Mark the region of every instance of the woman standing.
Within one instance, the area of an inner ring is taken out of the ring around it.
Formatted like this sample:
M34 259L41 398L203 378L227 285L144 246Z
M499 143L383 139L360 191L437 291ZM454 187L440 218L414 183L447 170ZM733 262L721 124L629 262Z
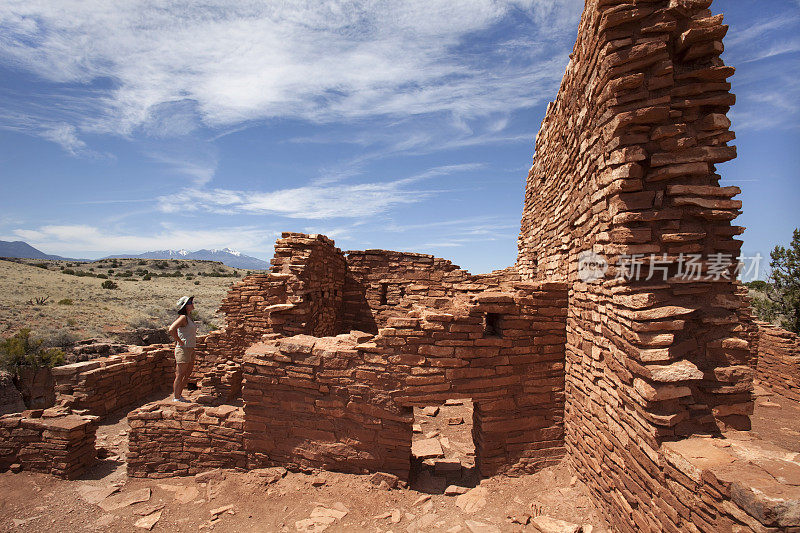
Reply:
M174 321L168 329L169 334L176 340L175 352L176 368L176 373L173 385L174 402L189 402L182 397L182 392L187 384L193 368L195 356L197 326L190 316L194 309L193 296L182 296L175 305L180 316Z

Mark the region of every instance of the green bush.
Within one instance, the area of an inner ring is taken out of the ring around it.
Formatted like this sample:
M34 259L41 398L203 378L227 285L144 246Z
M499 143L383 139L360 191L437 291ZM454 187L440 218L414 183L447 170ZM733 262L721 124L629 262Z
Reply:
M118 285L114 282L110 280L105 280L101 285L102 288L111 290L118 289Z
M61 305L73 305L73 300L69 298L65 298L58 301L58 304Z
M97 274L96 277L100 279L108 279L108 276L105 274Z
M37 263L33 265L35 266L43 269L48 269L48 264L46 263Z
M766 290L768 285L766 281L760 280L755 280L745 284L748 288L760 291L764 291Z
M194 285L200 285L200 281L196 281L195 280Z
M150 281L152 278L151 274L148 273L144 275L142 279L145 281Z
M63 272L64 274L71 275L75 275L75 271L71 269L64 269Z
M16 374L20 366L32 366L36 368L57 366L64 363L64 352L56 348L46 349L42 347L43 340L31 339L31 329L23 328L13 336L0 342L0 368Z

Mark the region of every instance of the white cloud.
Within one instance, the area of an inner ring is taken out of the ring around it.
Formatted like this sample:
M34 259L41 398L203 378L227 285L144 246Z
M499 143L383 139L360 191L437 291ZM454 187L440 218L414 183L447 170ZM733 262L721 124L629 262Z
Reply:
M140 128L155 136L184 134L202 124L226 129L253 120L286 117L315 121L349 120L376 115L404 116L445 112L457 117L475 117L530 106L550 96L560 80L582 3L578 0L471 0L463 2L444 0L342 0L323 3L312 1L271 3L210 1L199 5L191 2L146 0L120 3L80 0L6 0L0 7L0 61L28 70L51 82L92 87L92 93L83 96L91 102L75 101L65 113L81 117L73 125L84 131L130 134ZM506 47L490 45L476 52L460 50L473 34L490 30L511 16L524 37L509 40Z
M59 144L63 149L73 155L86 148L86 143L81 140L77 137L76 130L74 126L67 124L59 124L44 129L41 133L41 137Z
M160 231L145 235L137 235L112 231L108 229L89 225L47 225L34 229L16 229L8 239L22 239L37 248L61 255L90 254L133 253L166 249L232 248L241 250L263 249L268 251L278 232L247 226L212 229L183 228L164 225Z
M416 203L428 198L438 191L429 189L423 191L406 188L415 183L437 177L481 169L481 164L468 163L436 167L409 177L390 181L342 185L330 185L325 182L316 182L306 186L266 192L217 189L187 188L172 195L158 198L160 211L171 213L205 211L226 214L275 214L292 218L315 219L348 218L363 218L382 213L397 205Z

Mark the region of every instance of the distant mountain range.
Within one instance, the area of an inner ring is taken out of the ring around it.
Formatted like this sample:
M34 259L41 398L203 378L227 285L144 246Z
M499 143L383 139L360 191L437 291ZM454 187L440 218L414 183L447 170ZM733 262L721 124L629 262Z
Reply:
M102 259L117 258L164 259L177 259L217 261L233 268L256 270L264 270L269 268L269 263L228 248L221 249L203 249L192 252L185 250L165 250L146 252L138 255L130 254L116 254ZM0 257L37 259L48 260L89 261L84 259L76 259L47 254L22 241L0 241Z
M37 259L50 260L56 260L79 261L76 259L68 258L60 256L47 254L37 249L22 241L4 241L0 240L0 257Z
M169 250L151 251L136 255L130 254L117 254L104 258L130 258L153 259L177 259L218 261L230 267L234 268L256 270L264 270L269 268L269 263L265 261L249 256L245 255L240 252L227 248L221 249L203 249L192 252L185 250Z

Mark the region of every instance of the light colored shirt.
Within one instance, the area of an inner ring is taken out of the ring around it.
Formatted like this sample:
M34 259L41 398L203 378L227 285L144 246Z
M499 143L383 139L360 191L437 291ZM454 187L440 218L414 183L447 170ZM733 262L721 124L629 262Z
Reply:
M177 328L177 333L179 338L183 343L184 347L191 348L196 347L196 342L197 324L186 314L187 321L185 325Z

